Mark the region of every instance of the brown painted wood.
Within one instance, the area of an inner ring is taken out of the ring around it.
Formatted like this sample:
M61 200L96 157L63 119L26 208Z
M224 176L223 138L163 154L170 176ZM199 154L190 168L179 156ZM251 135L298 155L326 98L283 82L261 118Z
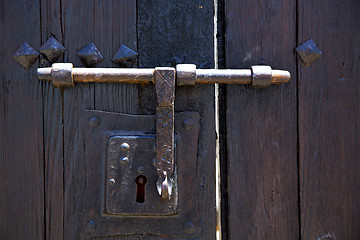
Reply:
M227 219L228 239L299 239L298 220L297 157L297 121L295 57L293 51L295 43L296 31L295 13L296 8L295 1L266 1L228 0L226 4L226 68L246 68L259 63L271 65L275 69L282 69L289 70L293 77L290 84L272 86L267 89L258 90L243 86L227 86L227 117L228 179L228 215Z
M340 2L336 1L319 2L306 0L301 0L299 4L299 45L311 38L315 41L323 54L319 60L309 66L305 66L299 61L299 110L300 166L301 201L301 239L360 239L360 177L359 173L360 165L359 158L360 130L359 126L360 112L360 58L359 33L360 23L360 2L349 0Z
M64 213L64 167L63 144L63 118L62 114L63 108L63 97L60 89L53 87L51 83L42 82L43 92L43 99L44 137L44 155L45 193L45 219L46 239L63 239L64 226L63 225L64 221L63 217ZM61 10L60 1L56 0L41 0L41 37L42 45L52 34L61 44L63 40L61 20ZM46 67L52 65L43 57L41 57L41 66ZM63 62L63 56L57 62Z
M26 70L14 61L12 56L24 40L36 49L40 46L40 27L39 2L23 0L0 1L0 32L1 65L0 102L1 106L0 121L0 142L0 149L1 153L0 162L1 173L0 186L0 239L44 239L44 194L43 155L42 150L43 146L42 131L42 95L41 86L35 76L34 70L38 65L37 61L30 70Z

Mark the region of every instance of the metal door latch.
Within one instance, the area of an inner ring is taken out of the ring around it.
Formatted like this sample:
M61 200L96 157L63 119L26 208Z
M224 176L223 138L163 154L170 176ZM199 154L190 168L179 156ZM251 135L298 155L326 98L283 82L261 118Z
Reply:
M281 70L272 70L270 66L252 66L251 69L196 69L196 65L192 64L178 64L176 68L168 67L162 67L147 69L119 68L73 68L73 63L56 63L48 68L37 68L37 75L40 80L51 81L55 87L74 87L75 83L89 83L93 82L108 83L147 83L151 82L155 83L158 103L156 111L156 166L159 179L157 183L157 189L162 198L166 199L170 198L172 191L172 180L171 176L174 170L174 109L175 85L182 86L194 86L198 84L249 84L256 88L265 88L273 84L289 83L290 79L290 72Z

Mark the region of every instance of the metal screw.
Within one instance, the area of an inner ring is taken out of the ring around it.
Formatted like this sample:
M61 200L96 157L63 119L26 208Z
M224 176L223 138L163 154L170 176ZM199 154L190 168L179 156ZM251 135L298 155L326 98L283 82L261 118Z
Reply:
M184 231L189 234L192 234L195 230L195 225L190 221L189 221L185 223L184 227Z
M123 157L123 159L122 157L120 161L122 165L123 163L124 165L129 163L129 158L127 157Z
M98 117L94 116L90 118L89 121L89 125L94 128L98 127L100 123L100 119Z
M123 151L127 151L131 148L130 147L128 143L122 143L121 146L121 150Z
M115 180L114 179L110 179L109 182L111 185L115 184Z
M195 125L195 121L193 119L189 118L185 118L183 121L182 126L184 129L189 130Z
M96 226L96 222L94 221L88 221L87 224L86 228L88 232L89 231L94 231Z
M140 173L144 173L145 170L143 166L140 166L138 169L139 174Z

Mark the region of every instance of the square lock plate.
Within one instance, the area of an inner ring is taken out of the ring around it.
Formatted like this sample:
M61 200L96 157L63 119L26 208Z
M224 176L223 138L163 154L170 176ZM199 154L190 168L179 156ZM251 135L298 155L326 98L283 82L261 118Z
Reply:
M157 173L153 161L157 155L154 151L156 123L156 115L132 115L99 111L85 110L80 123L83 130L83 136L85 156L79 159L82 165L76 181L82 181L84 188L78 188L77 209L77 215L74 219L79 226L82 238L109 236L136 235L151 235L158 238L195 239L201 236L201 223L199 219L199 192L202 187L202 179L197 178L197 153L200 116L198 112L181 112L175 114L175 169L172 177L174 181L174 191L170 199L163 199L158 194L156 189ZM144 177L141 181L140 177Z
M109 214L132 215L140 215L144 216L153 215L171 215L176 213L177 200L176 178L173 184L173 193L170 199L162 199L157 192L156 185L158 178L156 170L156 150L155 145L156 136L153 134L143 134L131 135L131 132L125 132L123 133L107 133L109 136L107 147L106 166L106 172L107 180L105 185L106 193L105 209Z

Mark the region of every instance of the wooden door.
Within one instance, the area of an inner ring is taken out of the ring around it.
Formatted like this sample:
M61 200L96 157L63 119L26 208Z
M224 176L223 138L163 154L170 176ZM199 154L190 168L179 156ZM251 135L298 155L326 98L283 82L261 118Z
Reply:
M197 239L216 239L216 232L220 232L223 239L360 239L359 141L359 75L360 3L355 0L317 2L309 0L277 1L251 0L216 0L182 0L178 1L138 0L91 1L81 0L0 1L0 60L0 155L0 239L81 239L81 223L86 184L87 165L83 143L84 133L80 124L84 110L100 110L113 113L138 114L155 114L156 101L155 88L150 84L78 84L73 88L63 89L55 88L49 83L39 82L35 76L36 68L51 65L42 54L28 71L11 58L24 41L37 51L53 35L67 50L56 62L72 62L77 67L83 66L76 52L93 41L105 59L95 67L120 67L111 61L119 46L123 44L139 53L136 67L174 66L179 63L194 63L199 68L230 68L247 68L255 64L265 64L290 71L292 75L291 83L258 90L245 86L219 86L217 101L214 86L201 85L194 88L180 87L176 89L175 112L196 111L201 116L196 168L196 186L199 202L197 206L200 216ZM312 38L322 52L321 58L306 67L296 54L295 48ZM176 236L130 233L113 235L109 233L92 239L190 239L181 235ZM216 141L218 136L219 146L221 192L216 196ZM221 199L221 220L216 218L216 198ZM219 122L218 135L215 128L215 121Z
M289 1L266 1L228 0L224 6L225 18L225 68L247 68L254 64L268 64L274 67L287 69L292 73L291 84L271 87L265 90L256 90L243 86L229 86L224 89L226 97L223 101L226 129L223 142L227 143L227 160L223 166L226 170L222 180L226 185L223 198L225 214L223 220L225 228L223 236L227 239L360 239L360 208L359 141L360 137L359 124L359 82L360 50L359 45L360 33L357 29L360 25L360 8L359 1L330 1L324 2L307 0ZM295 49L310 39L314 41L322 53L321 58L309 65L305 65L297 56Z
M125 84L77 84L76 88L62 89L54 88L51 84L38 81L35 75L37 66L44 67L52 65L42 54L28 71L12 60L12 56L24 41L37 51L52 36L67 49L57 62L71 62L77 67L83 66L77 55L78 51L89 43L94 43L105 59L95 67L120 67L111 61L118 48L123 44L139 53L137 67L149 67L174 66L179 63L194 63L200 68L214 68L213 21L213 1L192 1L166 2L154 0L120 0L112 1L62 0L58 1L48 0L35 1L19 0L0 2L1 18L1 103L1 135L0 148L1 156L0 239L80 239L83 204L92 199L85 199L87 164L83 142L84 132L80 124L82 114L86 109L129 114L154 114L156 105L155 85ZM214 239L216 226L215 209L215 150L214 85L191 88L176 88L175 112L194 111L200 113L201 120L197 156L194 160L195 186L199 204L195 206L201 220L178 226L179 231L192 232L194 228L201 239ZM168 226L164 223L162 235L145 235L138 226L139 231L127 232L125 237L118 233L113 237L115 230L92 239L156 239L166 236Z

